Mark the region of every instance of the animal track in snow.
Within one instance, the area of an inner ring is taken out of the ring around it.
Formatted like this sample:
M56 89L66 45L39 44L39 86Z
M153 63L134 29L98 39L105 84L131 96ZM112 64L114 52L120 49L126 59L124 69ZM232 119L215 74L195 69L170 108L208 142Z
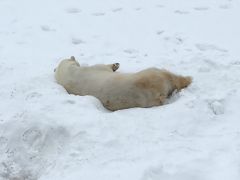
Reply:
M138 51L134 49L126 49L122 52L124 52L128 54L134 54L138 53Z
M166 6L159 4L157 4L156 7L159 8L164 8Z
M232 64L230 65L240 65L240 61L234 61L230 63Z
M224 106L222 101L220 100L215 100L211 102L209 102L209 107L215 115L219 115L224 114Z
M194 172L182 172L168 173L168 172L163 169L165 169L164 166L160 165L159 166L153 167L151 167L145 170L145 172L142 177L141 180L160 180L158 179L171 180L177 179L182 180L191 180L189 179L200 180L201 178L202 177L198 177Z
M139 11L143 8L137 7L139 8L135 8L136 11Z
M174 37L165 36L163 39L168 42L171 43L179 45L184 43L184 38L178 35L177 35Z
M198 72L204 72L202 73L209 72L211 71L211 68L207 67L199 67L198 70Z
M26 100L29 100L34 98L38 98L42 96L42 94L37 92L33 92L29 93L26 97Z
M66 9L66 12L70 14L74 14L82 12L81 11L81 10L77 8L68 8L70 9Z
M159 35L163 34L164 32L162 29L161 31L157 31L156 34Z
M93 16L104 16L106 14L103 12L95 12L97 13L92 13Z
M81 39L77 38L72 38L72 44L76 45L81 44L87 43Z
M198 69L199 72L209 72L213 69L215 69L219 67L219 64L215 63L213 60L209 59L204 59L201 61L205 63L202 63Z
M1 149L5 149L6 145L7 145L8 139L2 136L0 138L0 152L1 150Z
M38 140L42 137L42 135L41 131L40 131L37 129L32 128L27 130L23 133L22 138L22 140L28 144L29 146L33 146L34 144L38 144Z
M203 7L194 7L194 10L199 11L204 11L209 10L209 7L201 6Z
M113 11L111 12L119 12L123 10L123 8L116 8L111 10Z
M181 15L188 14L190 13L187 11L179 10L175 10L174 13L179 14L183 14Z
M225 49L223 49L211 44L198 44L194 45L197 46L195 47L201 51L212 51L213 50L223 52L229 52Z
M45 32L54 31L56 30L50 28L50 27L46 25L42 25L41 28L42 31L47 31Z
M76 102L72 100L65 100L64 103L67 104L75 104Z
M226 4L222 4L224 5L220 5L219 8L222 9L226 10L232 7L230 6L232 5Z

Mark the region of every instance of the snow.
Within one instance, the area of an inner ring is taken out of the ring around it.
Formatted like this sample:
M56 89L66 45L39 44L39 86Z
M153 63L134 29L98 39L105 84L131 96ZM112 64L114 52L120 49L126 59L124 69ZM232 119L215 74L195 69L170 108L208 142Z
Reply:
M0 149L0 180L74 180L78 179L93 180L99 179L106 180L163 180L240 180L240 125L239 121L240 83L239 21L240 11L240 0L103 0L67 0L36 1L26 0L0 0ZM81 64L113 63L117 62L121 64L119 72L134 72L149 67L165 68L176 73L192 76L194 81L190 87L174 95L165 106L150 108L136 108L110 112L106 110L96 98L88 96L81 97L67 94L63 88L55 82L53 70L61 60L74 55Z

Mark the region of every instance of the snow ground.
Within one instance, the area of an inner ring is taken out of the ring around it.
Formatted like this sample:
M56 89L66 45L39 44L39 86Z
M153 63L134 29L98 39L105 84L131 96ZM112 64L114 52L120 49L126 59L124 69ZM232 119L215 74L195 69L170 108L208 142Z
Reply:
M240 83L239 21L240 13L240 0L89 0L43 0L39 1L23 0L0 0L0 149L0 180L75 180L79 179L90 180L163 180L240 180L240 125L239 121ZM98 100L93 97L84 97L68 95L64 89L54 81L53 70L61 59L74 55L83 64L110 63L117 62L121 63L120 72L132 72L152 66L164 68L183 75L190 75L195 79L191 86L170 99L167 105L147 109L137 108L111 112L104 109Z

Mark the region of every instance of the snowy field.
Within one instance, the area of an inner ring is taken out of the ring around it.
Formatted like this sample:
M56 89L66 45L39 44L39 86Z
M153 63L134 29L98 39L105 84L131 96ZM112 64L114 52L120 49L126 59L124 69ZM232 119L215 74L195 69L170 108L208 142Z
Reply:
M48 0L0 0L0 180L240 180L240 175L240 26L240 0ZM194 80L190 87L173 96L166 105L152 108L136 108L112 112L107 111L96 98L70 95L55 82L53 70L61 60L74 55L81 64L112 63L117 62L121 63L120 72L134 72L149 67L165 68L179 74L192 76Z

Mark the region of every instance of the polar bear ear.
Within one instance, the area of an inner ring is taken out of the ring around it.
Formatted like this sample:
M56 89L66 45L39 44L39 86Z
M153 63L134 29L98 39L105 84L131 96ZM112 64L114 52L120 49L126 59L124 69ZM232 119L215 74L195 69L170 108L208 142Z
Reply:
M76 61L76 60L74 56L71 56L70 59L74 61Z

